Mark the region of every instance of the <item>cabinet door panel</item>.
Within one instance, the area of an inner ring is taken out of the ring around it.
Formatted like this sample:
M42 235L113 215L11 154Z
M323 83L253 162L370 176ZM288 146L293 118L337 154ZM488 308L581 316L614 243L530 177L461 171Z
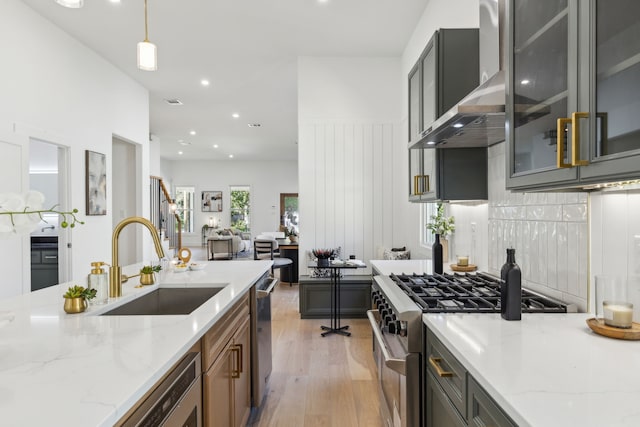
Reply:
M227 346L222 354L204 375L204 390L203 394L205 427L228 427L233 425L234 404L233 403L233 381L232 374L233 366L232 353Z
M240 366L238 367L239 373L239 377L235 379L234 386L235 412L235 426L245 426L250 415L251 407L251 379L250 340L249 317L247 317L245 322L240 327L234 339L234 345L239 347Z
M431 373L426 374L426 398L427 400L425 414L426 419L425 421L426 427L464 427L467 425L460 416L455 408L435 379Z
M640 44L636 42L640 39L640 3L636 0L619 0L614 2L597 0L595 5L596 21L595 35L596 51L596 93L595 106L596 116L595 131L596 149L595 156L605 156L640 149L640 123L637 119L640 115Z
M419 64L416 64L409 75L409 90L408 94L409 100L409 110L408 125L409 127L408 142L419 140L419 135L422 130L422 125L420 122L420 107L421 103L420 94L420 81Z

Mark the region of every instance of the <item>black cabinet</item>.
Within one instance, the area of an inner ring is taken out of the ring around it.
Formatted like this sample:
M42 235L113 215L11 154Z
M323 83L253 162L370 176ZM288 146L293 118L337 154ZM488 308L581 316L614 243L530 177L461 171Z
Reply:
M312 278L303 274L299 280L299 308L301 319L310 319L314 318L325 319L330 318L331 312L331 280L329 277L323 278ZM367 318L366 312L371 309L371 276L365 275L345 275L340 280L340 318Z
M57 245L58 240L57 236L48 236L44 237L31 237L31 290L33 291L54 285L59 284L58 271L58 250Z
M441 29L435 32L408 76L409 104L408 116L409 134L408 138L409 146L408 158L409 166L409 200L413 202L426 202L442 200L487 200L487 148L475 148L460 150L442 150L431 148L427 142L423 141L423 137L431 128L431 124L460 101L466 95L479 85L478 29Z
M597 184L640 178L640 121L636 120L640 112L640 4L635 0L606 1L602 0L511 0L507 2L508 65L506 117L507 189L549 190L572 188L597 188Z
M426 427L483 427L487 426L500 427L518 427L477 382L464 366L428 328L426 332L425 361L425 367L426 379L424 387L424 408Z

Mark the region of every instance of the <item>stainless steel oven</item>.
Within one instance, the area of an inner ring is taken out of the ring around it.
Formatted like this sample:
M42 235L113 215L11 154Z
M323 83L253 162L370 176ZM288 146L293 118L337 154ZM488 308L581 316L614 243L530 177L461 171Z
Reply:
M416 334L410 331L421 331L421 313L415 304L405 304L400 300L394 301L392 288L386 293L382 291L389 277L375 276L373 281L372 302L373 309L367 312L373 335L373 355L376 363L380 397L380 412L386 427L411 427L420 425L421 415L420 411L421 391L420 383L422 365L420 348L422 341L421 333Z

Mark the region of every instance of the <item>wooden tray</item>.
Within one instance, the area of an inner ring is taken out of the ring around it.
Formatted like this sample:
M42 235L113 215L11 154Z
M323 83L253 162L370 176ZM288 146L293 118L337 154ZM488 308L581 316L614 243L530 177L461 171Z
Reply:
M456 264L450 264L450 267L452 271L461 272L472 272L476 270L478 266L471 264L470 264L466 266L459 266Z
M616 339L631 340L640 340L640 324L633 322L631 328L627 329L612 327L605 324L603 319L590 318L586 322L593 331L601 335Z

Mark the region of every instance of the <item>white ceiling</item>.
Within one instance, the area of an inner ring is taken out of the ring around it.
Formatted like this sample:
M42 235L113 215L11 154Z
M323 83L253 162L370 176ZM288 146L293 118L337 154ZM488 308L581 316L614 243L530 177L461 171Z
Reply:
M147 88L150 93L150 131L161 140L161 157L169 159L227 159L230 153L239 160L273 159L295 159L297 155L297 56L400 56L429 0L329 0L322 4L315 0L148 0L149 40L158 46L158 70L153 73L136 69L136 44L144 38L144 0L122 0L119 4L108 0L86 0L83 9L70 9L59 6L52 0L22 0L29 6L93 50ZM180 99L185 105L170 106L165 99ZM249 128L247 123L261 123L261 128ZM207 78L211 85L205 88L199 82ZM233 119L231 113L238 113L241 117ZM180 145L180 140L192 145Z

